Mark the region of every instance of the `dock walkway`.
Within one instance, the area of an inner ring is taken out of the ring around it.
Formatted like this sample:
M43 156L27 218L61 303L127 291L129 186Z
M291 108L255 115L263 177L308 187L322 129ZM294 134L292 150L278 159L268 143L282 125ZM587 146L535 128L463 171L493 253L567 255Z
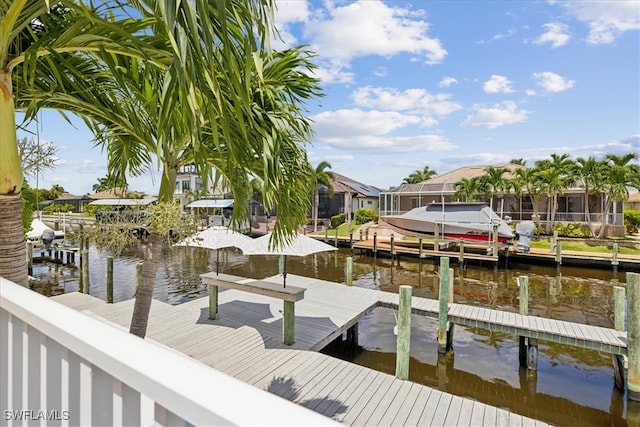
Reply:
M219 295L219 320L208 320L208 298L201 298L176 306L153 300L147 337L183 353L245 382L283 397L348 425L531 425L542 426L547 424L469 399L456 396L322 354L317 351L339 336L375 307L397 308L398 294L344 285L288 274L287 284L307 288L305 299L296 303L296 343L291 346L282 345L282 301L271 298L230 289L221 291ZM626 333L607 329L545 319L451 303L449 313L451 322L501 331L621 354L626 353ZM59 302L124 328L128 328L134 301L130 300L109 305L96 298L76 292L53 297ZM437 317L438 301L415 297L412 302L414 314L432 317ZM265 280L282 283L279 275Z

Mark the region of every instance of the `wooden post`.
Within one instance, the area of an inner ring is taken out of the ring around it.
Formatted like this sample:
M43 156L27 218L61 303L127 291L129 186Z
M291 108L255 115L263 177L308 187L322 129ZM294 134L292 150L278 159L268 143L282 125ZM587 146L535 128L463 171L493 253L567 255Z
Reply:
M555 249L555 260L558 265L561 265L562 263L562 244L556 240Z
M419 258L422 259L423 257L423 240L421 236L419 239Z
M324 242L327 243L328 241L328 229L325 229L325 231Z
M624 287L618 286L614 286L614 328L618 331L625 331L625 304L626 292ZM615 386L620 390L624 391L625 387L625 361L623 355L612 354L612 358Z
M436 222L434 225L434 251L438 251L439 249L439 238L440 228L440 224Z
M362 241L363 239L363 231L361 228L359 231L359 240Z
M618 246L618 242L614 242L613 245L613 253L612 258L611 265L615 267L619 265L618 256L619 247Z
M463 264L464 262L464 240L461 238L459 241L459 258L458 260L460 264Z
M353 258L350 256L346 258L346 263L345 267L346 271L346 283L349 287L350 286L352 285L353 275Z
M215 320L217 318L218 300L218 286L214 285L209 285L209 314L208 318L211 320Z
M453 268L449 268L449 276L448 297L448 303L453 303L454 301L454 272Z
M617 331L625 331L625 306L626 292L624 287L620 286L614 286L614 326Z
M349 236L349 247L352 254L353 251L353 231L350 231Z
M627 387L629 399L637 402L640 401L640 273L634 273L628 272L626 275L628 309L627 340L628 372Z
M531 338L520 337L520 358L521 366L525 367L530 370L535 371L537 370L538 349L537 339ZM528 276L520 276L518 278L520 289L520 314L524 315L528 315Z
M558 241L558 234L557 230L555 230L551 239L550 240L550 250L552 254L558 253L556 248Z
M376 257L377 253L377 232L374 232L373 239L373 250L374 258Z
M291 301L284 301L283 320L283 343L286 345L291 345L295 343L295 303Z
M26 246L27 244L27 255L28 271L28 275L31 276L33 275L33 244L31 241L27 241Z
M411 320L411 309L412 287L407 285L400 285L399 290L398 330L397 339L396 368L396 378L403 380L407 380L409 375Z
M438 353L443 354L447 353L450 349L450 344L447 340L448 324L449 283L450 279L449 275L450 271L449 266L449 257L440 257L440 264L439 297L438 328L437 334L438 340Z
M497 258L499 256L498 251L498 241L499 243L498 234L498 228L499 224L495 221L493 224L493 234L492 251L492 255Z
M82 290L84 294L89 294L89 276L88 250L82 250L82 264L81 268L82 286Z
M334 245L337 249L338 245L338 227L336 227L335 230L335 238Z
M390 237L390 250L391 260L393 261L395 254L395 247L394 238L394 234L392 233Z
M284 272L285 264L284 255L280 255L279 258L279 274L281 274L281 276Z
M107 303L113 303L113 257L109 255L106 259L106 297Z

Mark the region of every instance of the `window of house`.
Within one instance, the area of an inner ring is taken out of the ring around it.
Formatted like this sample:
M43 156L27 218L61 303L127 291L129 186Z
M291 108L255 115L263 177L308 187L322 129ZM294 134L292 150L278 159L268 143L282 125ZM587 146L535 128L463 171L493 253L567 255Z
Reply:
M420 203L419 198L411 198L411 206L412 210L414 208L420 207Z
M183 193L189 191L191 188L190 182L188 181L183 181L182 184L182 191Z
M368 205L372 205L374 203L370 200L368 200L367 203Z

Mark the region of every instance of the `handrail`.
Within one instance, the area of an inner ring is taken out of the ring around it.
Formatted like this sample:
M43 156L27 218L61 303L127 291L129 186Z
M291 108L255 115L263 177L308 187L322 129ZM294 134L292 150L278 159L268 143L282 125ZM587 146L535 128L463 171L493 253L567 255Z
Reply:
M31 372L46 378L38 359L50 357L46 350L31 360L32 352L22 350L31 338L60 347L84 360L92 369L96 368L111 377L105 388L92 395L101 383L97 380L89 389L89 395L80 395L80 399L88 399L89 403L80 403L79 410L106 405L94 401L113 392L115 383L120 383L140 393L145 399L140 400L142 406L151 399L151 413L155 405L156 424L171 419L167 414L196 425L245 425L254 424L291 425L323 425L334 424L333 420L267 392L251 386L173 350L152 341L138 338L113 325L67 307L39 294L0 277L0 330L2 337L0 377L7 378L11 375L12 381L0 381L0 392L12 402L24 403L20 408L5 408L11 410L22 410L26 405L21 396L35 383L44 389L35 394L48 393L52 385L45 385L28 377ZM69 414L72 418L85 421L97 415L89 414ZM113 403L113 418L123 415L123 408ZM70 388L71 368L61 380ZM28 408L32 410L58 409L66 411L70 408ZM62 403L72 400L63 396ZM137 407L138 413L146 411ZM22 365L22 369L10 369ZM114 419L114 424L122 423Z

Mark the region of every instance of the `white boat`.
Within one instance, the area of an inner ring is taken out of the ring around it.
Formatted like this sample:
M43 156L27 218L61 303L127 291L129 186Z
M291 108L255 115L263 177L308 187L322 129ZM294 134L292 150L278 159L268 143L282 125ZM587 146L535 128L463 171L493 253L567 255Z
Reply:
M439 224L439 237L451 239L462 239L470 241L492 241L494 224L498 225L498 242L510 242L515 236L513 230L485 203L448 203L440 204L434 203L429 205L413 209L401 215L386 216L381 219L402 234L417 236L433 236L435 231L435 225Z
M39 218L34 218L31 224L31 230L26 233L26 238L30 241L35 242L42 241L43 244L48 247L55 242L63 242L65 235L64 231L60 230L54 230L45 224Z

